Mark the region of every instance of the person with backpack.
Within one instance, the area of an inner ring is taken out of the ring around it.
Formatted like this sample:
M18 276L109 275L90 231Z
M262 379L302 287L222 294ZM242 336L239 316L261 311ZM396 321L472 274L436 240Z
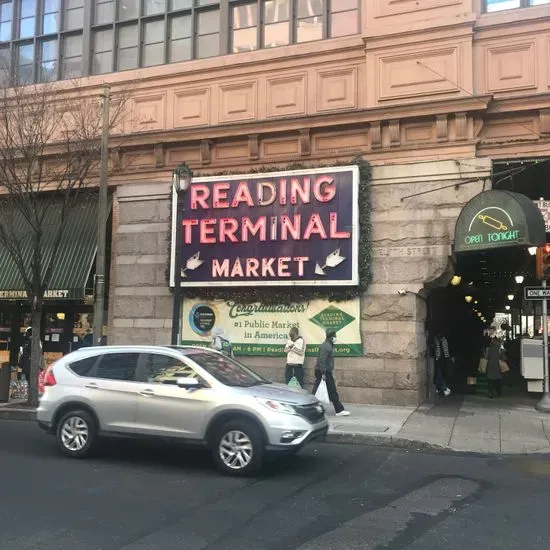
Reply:
M233 357L233 351L232 346L229 340L225 336L223 328L219 327L215 327L212 332L212 337L211 348L221 352L226 356Z
M304 365L306 346L304 339L299 334L298 327L291 327L289 334L289 339L286 344L284 350L287 355L287 358L285 370L285 377L287 386L294 376L303 389L304 384Z

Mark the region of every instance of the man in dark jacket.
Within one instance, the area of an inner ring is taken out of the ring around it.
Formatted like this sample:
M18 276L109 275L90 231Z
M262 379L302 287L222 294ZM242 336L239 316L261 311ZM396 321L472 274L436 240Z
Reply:
M329 398L334 407L337 416L349 416L350 412L345 409L340 401L333 375L334 367L334 362L333 349L337 334L333 331L326 331L326 339L321 345L315 367L315 373L316 381L313 390L313 394L315 394L323 377L325 378Z

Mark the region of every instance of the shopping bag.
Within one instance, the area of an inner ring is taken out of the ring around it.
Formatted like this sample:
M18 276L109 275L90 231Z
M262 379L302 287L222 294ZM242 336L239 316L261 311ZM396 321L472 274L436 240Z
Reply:
M487 358L483 357L481 357L479 363L479 365L478 369L480 373L486 373L487 369L487 365L488 361Z
M502 374L506 373L510 371L510 369L506 361L504 360L500 360L499 362L500 370Z
M321 381L315 394L315 396L323 405L327 405L327 407L330 403L325 377L323 376Z
M299 382L297 378L294 376L289 380L288 385L290 387L292 387L301 389L302 387Z

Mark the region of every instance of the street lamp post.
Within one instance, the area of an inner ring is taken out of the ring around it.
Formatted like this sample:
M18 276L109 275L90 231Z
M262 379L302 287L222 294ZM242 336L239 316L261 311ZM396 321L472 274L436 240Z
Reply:
M175 194L176 206L176 223L174 245L174 280L173 303L172 328L171 345L180 345L181 298L181 245L182 241L181 236L182 232L181 230L183 215L183 205L181 198L190 187L193 174L188 165L184 162L174 169L172 175L172 180L173 194Z

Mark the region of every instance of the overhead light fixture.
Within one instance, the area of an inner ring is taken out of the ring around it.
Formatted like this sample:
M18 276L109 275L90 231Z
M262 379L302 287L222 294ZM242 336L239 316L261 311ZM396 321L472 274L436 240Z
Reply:
M537 252L537 247L530 247L529 246L528 251L531 256L535 256Z
M516 283L518 284L522 284L524 280L524 276L522 275L516 275L515 278Z
M514 294L508 294L507 297L509 301L513 301L514 299Z
M466 295L465 297L465 301L468 303L471 303L473 298L471 295Z
M452 286L456 286L460 285L462 279L460 275L454 275L451 280L451 284Z
M57 319L62 320L66 319L65 318L65 313L63 312L61 312L56 314Z
M506 311L509 311L511 309L510 305L506 305L505 307Z

